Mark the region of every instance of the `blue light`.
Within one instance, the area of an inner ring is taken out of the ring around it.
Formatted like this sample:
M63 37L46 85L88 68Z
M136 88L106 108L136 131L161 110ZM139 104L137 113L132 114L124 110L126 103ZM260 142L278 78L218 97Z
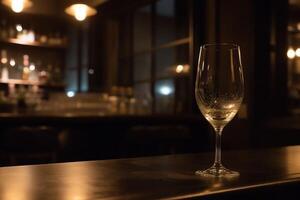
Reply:
M75 96L75 92L73 91L69 91L65 94L70 98L71 98Z
M163 86L161 87L160 87L159 91L161 94L166 96L171 94L172 92L172 88L168 86Z

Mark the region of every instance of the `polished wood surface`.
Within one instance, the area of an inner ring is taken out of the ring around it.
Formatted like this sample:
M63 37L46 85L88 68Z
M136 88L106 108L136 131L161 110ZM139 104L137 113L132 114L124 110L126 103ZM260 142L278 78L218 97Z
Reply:
M277 191L279 187L290 189L300 182L300 146L276 149L224 152L224 163L230 168L240 171L240 177L227 179L223 178L205 178L194 175L194 171L208 167L211 161L212 154L196 154L163 156L143 158L112 160L67 163L29 166L7 167L0 168L0 199L7 200L13 199L24 200L33 200L37 199L52 200L59 200L66 199L70 200L121 199L211 199L218 199L217 195L227 195L250 191L249 195L257 194L261 191L270 191L274 195L271 199L277 199L273 189ZM254 188L258 193L252 192ZM243 200L247 197L244 193Z

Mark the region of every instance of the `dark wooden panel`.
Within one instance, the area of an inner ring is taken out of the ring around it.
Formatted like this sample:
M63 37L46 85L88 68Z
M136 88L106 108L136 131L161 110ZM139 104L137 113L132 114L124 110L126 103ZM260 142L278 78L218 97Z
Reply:
M21 154L20 148L26 149L37 143L39 139L46 142L49 141L44 135L43 127L47 127L54 130L53 134L49 134L50 137L56 137L58 145L53 147L57 154L57 161L71 161L104 159L159 155L166 154L200 152L208 151L211 143L213 135L208 132L208 123L198 116L108 116L87 115L78 113L69 114L65 113L49 115L49 113L44 115L40 114L0 114L0 151L2 154L0 165L11 165L6 156L15 150ZM40 163L54 162L50 160L39 160L32 158L22 161L17 164ZM42 149L37 148L34 152L29 154L39 153ZM25 128L28 132L21 131ZM26 140L22 139L25 136ZM233 146L228 144L227 146Z

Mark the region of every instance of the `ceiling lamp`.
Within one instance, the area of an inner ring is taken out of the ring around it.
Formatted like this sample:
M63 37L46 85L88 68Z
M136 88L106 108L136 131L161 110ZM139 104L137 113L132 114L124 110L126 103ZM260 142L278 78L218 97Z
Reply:
M97 10L85 4L73 4L65 9L65 12L70 15L75 17L77 19L75 20L82 21L86 19L86 17L87 17L95 15L97 12Z
M23 9L33 6L32 5L33 3L29 0L2 0L2 3L7 6L11 8L14 11L12 12L19 13L23 11Z

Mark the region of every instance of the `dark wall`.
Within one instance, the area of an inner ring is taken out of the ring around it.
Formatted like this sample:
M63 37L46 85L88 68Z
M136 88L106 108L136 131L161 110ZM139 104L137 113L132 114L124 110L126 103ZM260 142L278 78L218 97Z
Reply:
M196 19L195 23L202 23L204 27L200 28L197 35L201 35L204 29L204 33L203 42L199 41L199 45L206 43L235 43L241 46L241 50L242 62L244 70L245 84L245 93L244 100L239 112L232 122L229 123L224 130L224 141L223 143L226 148L246 148L250 146L250 137L249 122L250 124L249 113L250 91L252 90L254 61L255 35L254 23L255 17L254 2L250 0L241 1L237 0L206 0L204 14L205 19L203 23L200 18ZM198 57L199 47L195 47L197 52Z
M59 116L55 117L39 116L10 116L2 119L0 123L1 127L0 136L0 155L1 165L10 165L36 163L59 162L106 159L156 155L182 153L190 153L207 151L213 147L212 142L209 137L207 129L207 123L198 117L192 116L181 117L167 116L129 116L83 117L78 116L70 117Z
M239 146L241 147L249 145L250 132L248 124L249 116L247 116L247 112L249 109L248 104L251 99L249 99L251 87L253 76L252 72L254 65L254 50L255 46L254 39L255 41L254 28L254 14L255 16L253 1L251 0L245 0L241 1L237 0L216 0L220 2L220 6L219 10L220 14L218 19L219 25L217 36L220 42L224 42L235 43L239 45L241 49L241 57L243 66L245 82L245 89L243 105L241 107L238 115L238 119L235 119L235 127L229 123L228 127L224 130L225 135L224 139L229 143L234 146ZM227 133L229 137L226 137Z
M90 49L93 56L91 59L92 64L95 69L95 75L92 77L90 77L90 84L91 90L97 91L108 91L112 86L117 84L117 76L118 54L118 25L117 21L113 17L103 16L100 15L96 17L92 23L91 27L93 27L93 38L91 46L92 48Z

